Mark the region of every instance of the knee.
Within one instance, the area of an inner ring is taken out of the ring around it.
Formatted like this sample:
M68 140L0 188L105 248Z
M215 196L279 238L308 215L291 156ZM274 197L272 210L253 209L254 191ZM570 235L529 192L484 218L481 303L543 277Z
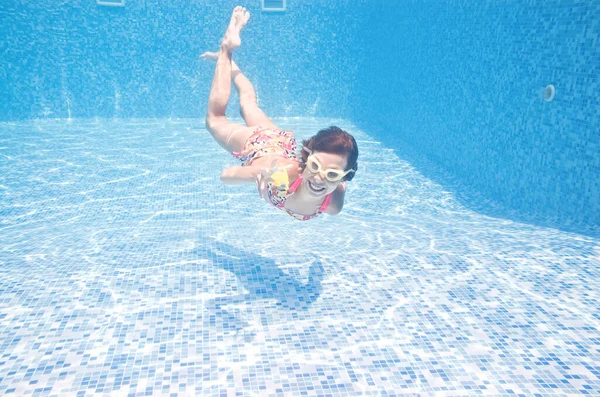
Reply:
M212 130L216 128L216 126L224 122L225 121L227 121L225 117L223 116L214 116L216 115L207 114L206 118L205 119L205 126L208 130Z

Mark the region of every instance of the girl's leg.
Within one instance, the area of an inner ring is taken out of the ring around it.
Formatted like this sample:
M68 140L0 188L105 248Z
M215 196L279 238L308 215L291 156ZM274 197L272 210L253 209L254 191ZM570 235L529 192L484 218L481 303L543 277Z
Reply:
M276 129L278 128L263 111L257 106L257 97L253 85L241 71L235 62L232 59L231 64L231 78L233 81L239 94L240 106L240 111L245 121L247 126L261 126L265 128ZM200 56L202 59L211 60L218 60L219 52L206 52Z
M239 33L249 18L249 15L243 7L236 7L233 12L230 24L221 43L221 48L218 56L209 98L206 120L206 126L216 141L226 150L230 152L242 150L247 139L251 135L255 128L245 127L239 124L229 122L225 116L225 112L231 91L232 52L240 46L241 42L239 38Z
M258 107L256 94L253 86L236 64L232 60L232 69L231 76L235 86L239 94L240 111L245 121L247 126L260 126L271 129L277 129L277 127L267 115Z

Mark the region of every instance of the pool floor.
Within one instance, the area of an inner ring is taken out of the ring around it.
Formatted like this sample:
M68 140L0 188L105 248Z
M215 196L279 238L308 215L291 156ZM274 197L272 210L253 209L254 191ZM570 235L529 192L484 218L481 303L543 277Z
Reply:
M328 125L338 125L356 136L360 150L359 173L348 185L346 206L340 215L301 223L260 201L253 185L225 186L218 180L222 169L237 162L214 142L200 120L55 120L0 123L0 394L11 396L226 396L573 395L598 395L600 388L600 244L597 238L485 216L465 207L445 188L424 177L393 151L343 119L288 118L275 120L279 127L296 130L298 142Z

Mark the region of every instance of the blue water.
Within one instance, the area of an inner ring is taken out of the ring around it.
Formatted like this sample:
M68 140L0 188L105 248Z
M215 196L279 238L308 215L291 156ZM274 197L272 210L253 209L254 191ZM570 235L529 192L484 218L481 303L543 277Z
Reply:
M203 119L215 64L197 60L203 51L216 49L234 5L228 0L185 2L126 2L125 7L103 7L90 0L21 2L8 0L0 3L0 392L1 396L185 396L600 395L600 154L598 101L600 89L600 1L561 0L403 1L307 0L288 0L285 13L262 13L259 0L244 4L252 14L234 58L257 89L260 107L282 128L293 129L299 141L330 125L338 125L356 136L360 151L358 174L349 184L343 213L301 223L260 201L253 186L226 186L219 181L220 170L237 162L212 140ZM241 123L235 91L227 115ZM552 101L544 101L544 88L551 84L557 91Z
M361 150L360 172L348 186L347 202L341 215L300 222L260 202L253 186L226 186L219 182L219 170L236 161L214 142L200 119L63 120L6 122L0 124L0 293L0 393L8 395L80 396L205 395L375 396L394 395L568 395L597 394L600 389L598 337L600 276L600 244L597 238L486 216L463 206L442 186L423 176L391 149L344 119L278 118L277 125L295 130L299 139L310 137L318 127L336 124L354 134Z
M467 207L498 217L595 236L600 236L600 153L598 99L600 88L600 2L576 0L453 0L413 0L391 8L388 0L290 0L284 13L261 12L260 0L243 2L252 15L242 35L243 44L233 57L257 89L261 106L269 116L342 118L351 121L397 152L408 148L422 155L410 162L429 178L437 178L420 158L426 159L445 169L458 183L451 189ZM202 51L216 50L235 4L228 0L172 2L128 1L125 7L103 7L90 0L21 2L9 0L0 3L0 30L4 39L0 45L0 120L71 118L198 118L204 116L214 65L197 60ZM466 191L471 189L498 207L492 210L478 206L479 198L472 199ZM554 85L556 94L551 103L543 99L546 86ZM228 114L238 118L237 105L232 105ZM445 179L434 180L450 188Z

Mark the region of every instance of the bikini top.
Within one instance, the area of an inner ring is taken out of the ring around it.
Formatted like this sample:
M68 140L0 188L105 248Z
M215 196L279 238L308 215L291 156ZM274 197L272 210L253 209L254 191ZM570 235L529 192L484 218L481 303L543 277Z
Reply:
M331 193L327 195L317 212L311 215L304 215L296 213L284 207L288 196L293 195L302 182L302 174L300 174L298 178L289 186L289 189L282 189L273 184L270 184L267 189L267 195L271 204L280 209L286 212L291 216L299 220L305 221L314 218L326 210L331 200Z

